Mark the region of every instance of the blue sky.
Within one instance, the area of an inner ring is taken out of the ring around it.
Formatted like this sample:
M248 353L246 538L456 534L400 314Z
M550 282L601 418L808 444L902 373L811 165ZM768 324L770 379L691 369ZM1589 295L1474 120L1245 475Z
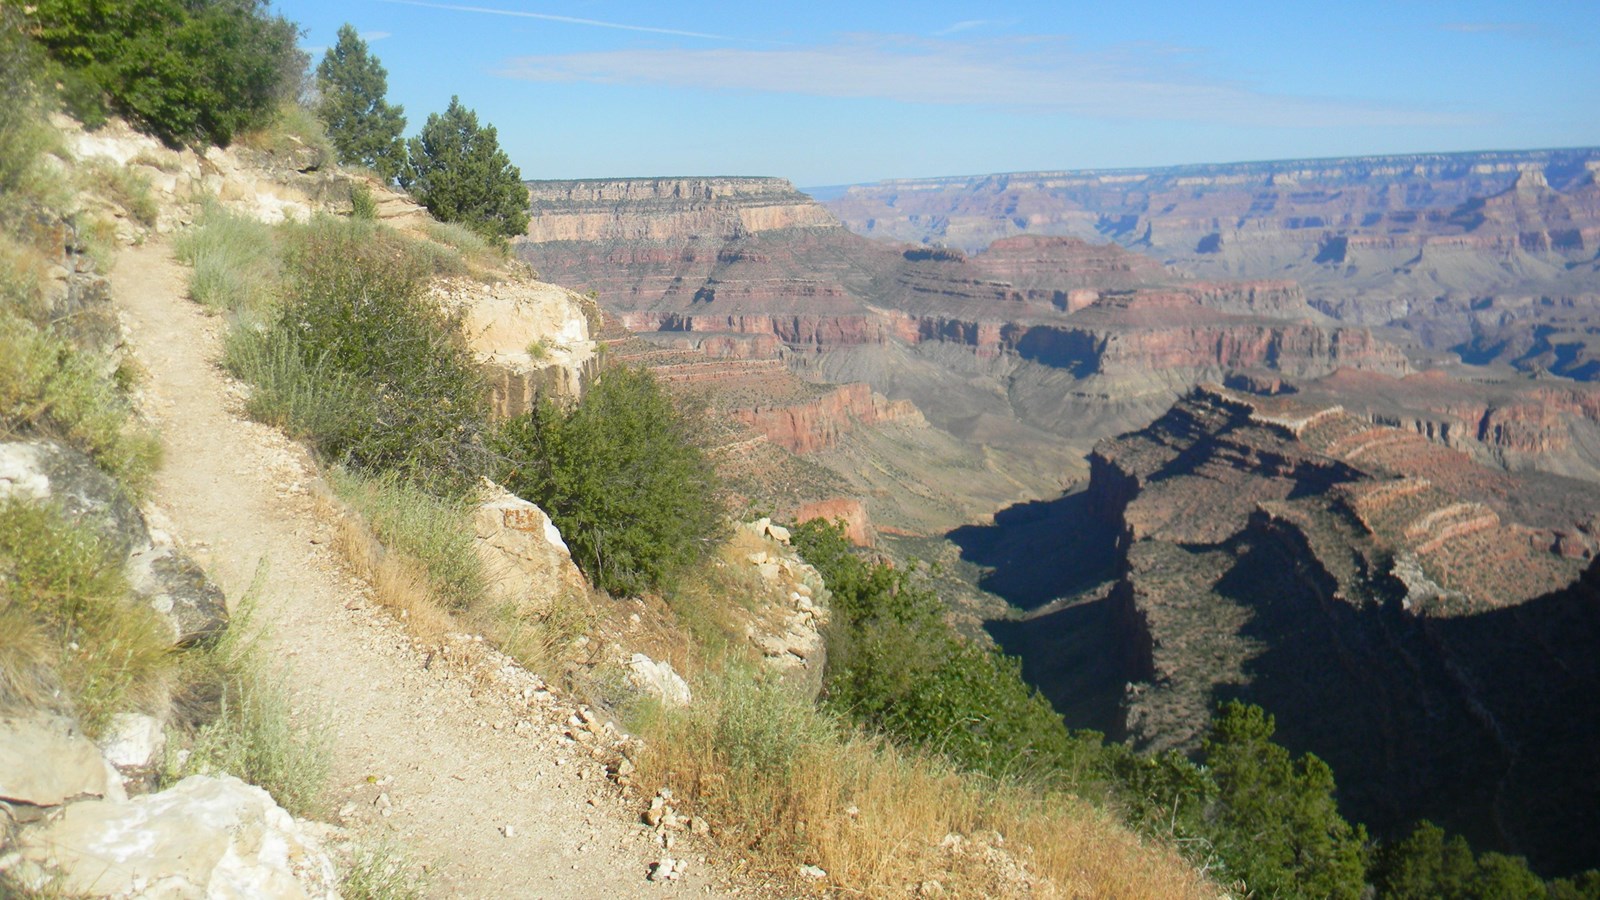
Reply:
M278 0L277 9L308 29L303 44L318 60L343 22L354 24L389 71L389 99L405 106L410 134L455 94L497 128L502 145L527 178L675 175L777 175L807 187L905 177L1411 152L1600 145L1600 22L1594 2L1437 2L1414 0L1318 2L1062 2L776 3L687 0L667 4L590 0L350 0Z

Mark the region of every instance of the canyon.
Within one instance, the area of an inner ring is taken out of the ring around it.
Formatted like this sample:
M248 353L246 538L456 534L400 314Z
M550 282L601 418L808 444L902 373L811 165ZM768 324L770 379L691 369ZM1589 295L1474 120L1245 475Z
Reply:
M729 385L715 405L792 451L807 454L855 485L874 520L914 534L938 534L1014 502L1051 494L1086 471L1082 459L1095 439L1148 422L1191 384L1238 370L1267 369L1312 377L1343 367L1399 375L1410 371L1403 354L1361 326L1343 326L1311 307L1298 285L1281 279L1197 280L1123 248L1073 238L1018 236L979 252L878 243L851 233L822 207L777 178L530 182L532 221L516 251L548 280L591 292L614 321L658 350L652 357L667 380ZM816 389L780 384L785 374L808 385L866 385L822 402ZM938 493L921 504L903 498Z
M1424 816L1468 837L1475 847L1524 854L1546 874L1587 868L1600 853L1600 801L1584 768L1600 727L1591 699L1600 679L1600 263L1600 149L1275 162L1138 171L1041 173L890 182L852 187L815 202L779 178L678 178L529 183L533 220L515 249L548 280L590 293L610 324L609 353L645 366L716 413L719 461L747 503L783 517L844 516L856 540L892 558L933 560L956 626L1022 657L1025 673L1072 726L1097 729L1142 751L1197 751L1217 702L1239 697L1267 708L1286 747L1321 755L1339 776L1341 810L1390 837Z
M1378 425L1339 406L1293 397L1260 397L1209 385L1193 390L1150 426L1097 444L1088 489L1060 501L1054 527L968 537L990 559L1060 570L1042 594L1067 593L994 630L1005 646L1023 656L1030 676L1077 725L1094 726L1149 751L1194 749L1217 702L1235 698L1262 705L1277 718L1279 741L1327 760L1339 776L1341 808L1382 837L1426 816L1484 846L1526 855L1540 868L1561 871L1585 867L1600 853L1600 797L1586 773L1600 718L1591 701L1600 679L1593 648L1600 637L1600 485L1541 473L1514 474L1480 464L1409 429Z

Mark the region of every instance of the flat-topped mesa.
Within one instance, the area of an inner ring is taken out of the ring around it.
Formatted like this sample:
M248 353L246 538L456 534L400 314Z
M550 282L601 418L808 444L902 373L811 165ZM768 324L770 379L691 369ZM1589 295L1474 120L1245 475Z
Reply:
M533 214L524 240L531 243L567 241L681 241L699 237L722 238L789 228L838 227L838 219L784 179L759 177L666 177L526 182Z

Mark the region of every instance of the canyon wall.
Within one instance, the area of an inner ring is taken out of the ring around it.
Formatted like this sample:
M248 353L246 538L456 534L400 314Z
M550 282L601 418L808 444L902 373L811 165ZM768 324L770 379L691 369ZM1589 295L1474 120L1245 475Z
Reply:
M532 213L527 238L537 242L562 241L640 241L667 240L684 235L750 233L786 228L837 226L837 221L826 209L815 204L783 179L718 177L551 181L529 182Z
M1217 701L1236 698L1261 704L1278 719L1278 739L1294 750L1315 752L1334 767L1345 812L1388 835L1425 816L1471 837L1475 846L1525 854L1548 873L1589 866L1600 847L1600 791L1585 779L1583 758L1600 734L1600 714L1587 699L1600 684L1593 648L1600 639L1600 487L1582 481L1487 468L1410 430L1385 427L1337 406L1301 397L1255 397L1208 385L1191 392L1154 424L1097 445L1083 507L1110 542L1116 581L1088 605L1104 610L1094 629L1068 642L1066 630L1090 616L1071 601L1045 608L1015 628L1015 649L1031 649L1028 670L1067 712L1093 705L1072 694L1085 683L1100 684L1102 720L1091 722L1146 749L1194 748ZM1114 649L1088 651L1096 636Z

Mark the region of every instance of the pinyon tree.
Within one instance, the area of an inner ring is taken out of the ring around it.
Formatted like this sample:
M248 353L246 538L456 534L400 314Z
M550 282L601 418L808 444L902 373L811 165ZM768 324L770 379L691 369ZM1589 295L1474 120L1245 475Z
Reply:
M454 96L444 114L431 114L418 136L408 141L409 163L399 179L436 218L448 222L459 222L490 238L499 240L522 233L528 224L528 196L519 171L499 146L496 129L491 125L480 126L475 112L463 106Z
M327 51L317 70L317 84L320 96L317 110L342 163L367 165L386 179L395 179L405 164L405 145L401 135L406 123L402 107L386 103L387 72L352 26L346 23L340 28L336 45Z

